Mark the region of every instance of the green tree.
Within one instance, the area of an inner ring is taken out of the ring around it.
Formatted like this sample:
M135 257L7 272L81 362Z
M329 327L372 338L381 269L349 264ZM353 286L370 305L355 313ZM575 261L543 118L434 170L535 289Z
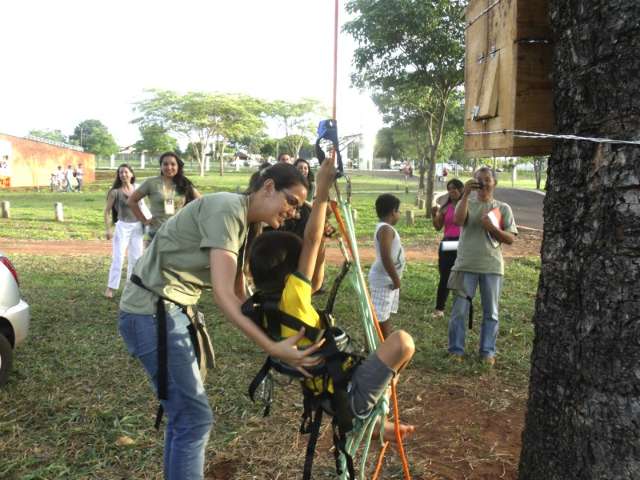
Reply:
M374 157L386 159L386 167L389 168L391 163L392 158L399 159L403 156L401 152L402 148L397 139L397 131L394 131L394 127L384 127L377 132L375 141L374 152Z
M61 130L55 129L57 130L52 130L48 129L42 130L35 129L29 131L28 135L31 136L45 139L50 140L56 142L65 143L69 142L68 138L63 134Z
M395 109L401 116L396 120L414 131L415 141L421 143L419 149L420 183L424 187L425 165L427 174L427 205L431 205L435 180L435 163L444 132L446 116L452 102L456 102L456 89L463 82L464 38L463 12L466 1L458 0L409 1L405 0L350 0L346 5L347 11L356 17L345 25L345 30L352 35L358 45L354 53L355 74L351 77L356 86L370 89L378 99L377 103L390 114Z
M269 105L268 116L277 120L284 132L284 137L281 141L280 147L294 158L299 156L300 150L306 141L308 142L315 134L318 122L325 112L320 103L314 99L304 99L299 102L275 101Z
M119 148L113 136L109 132L107 128L100 120L90 119L82 122L76 126L73 133L69 138L69 142L79 145L87 151L102 156L109 156L118 152Z
M169 135L163 126L155 124L151 124L147 125L140 125L139 130L142 139L135 143L135 147L136 151L141 152L145 151L151 155L157 155L169 151L176 151L178 147L178 143L176 139Z
M220 174L224 174L224 164L222 160L225 148L229 141L260 132L265 127L261 115L265 109L264 103L257 99L248 96L217 93L192 92L182 95L172 91L162 90L148 90L150 97L135 104L135 110L142 115L133 121L144 126L149 124L160 125L168 131L180 135L195 146L194 152L200 167L200 175L204 176L205 170L206 150L212 145L216 156L220 160Z

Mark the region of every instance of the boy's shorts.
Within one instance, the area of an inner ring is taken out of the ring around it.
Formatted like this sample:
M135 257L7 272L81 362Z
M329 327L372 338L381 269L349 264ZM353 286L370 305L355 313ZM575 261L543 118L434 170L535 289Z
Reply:
M396 372L388 366L373 352L369 356L366 360L357 367L354 373L349 386L349 399L352 412L357 418L364 419L369 415L379 399L384 393Z
M370 291L373 303L379 322L383 322L387 321L392 313L397 313L399 304L399 289L394 289L390 286L385 286L383 287L370 287Z

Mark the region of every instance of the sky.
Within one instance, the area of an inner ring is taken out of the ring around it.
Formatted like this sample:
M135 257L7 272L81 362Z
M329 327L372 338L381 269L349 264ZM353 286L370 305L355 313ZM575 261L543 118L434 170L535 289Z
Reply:
M131 145L139 138L137 126L129 123L136 115L132 104L143 97L143 90L151 88L169 89L180 92L195 91L243 93L270 100L279 99L295 101L308 96L318 99L330 110L332 94L334 1L330 0L172 0L102 0L8 0L0 3L0 132L22 136L32 129L59 129L68 136L80 121L94 118L103 122L121 146ZM350 87L352 53L355 46L350 36L341 33L339 39L338 96L337 118L341 134L374 132L383 125L381 117L367 94ZM341 11L341 24L346 14Z

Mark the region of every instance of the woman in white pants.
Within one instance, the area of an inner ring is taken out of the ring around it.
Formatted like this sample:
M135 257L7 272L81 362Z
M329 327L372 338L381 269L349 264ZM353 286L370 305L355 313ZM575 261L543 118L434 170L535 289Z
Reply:
M124 260L125 250L128 254L127 279L131 276L135 264L143 252L143 226L133 213L127 204L129 198L136 188L134 172L128 164L123 164L118 167L116 178L111 189L108 194L104 215L107 240L113 238L112 261L109 273L108 285L104 295L108 298L113 298L114 291L118 290L121 278L121 273ZM141 205L143 212L147 206ZM111 228L115 222L115 231Z

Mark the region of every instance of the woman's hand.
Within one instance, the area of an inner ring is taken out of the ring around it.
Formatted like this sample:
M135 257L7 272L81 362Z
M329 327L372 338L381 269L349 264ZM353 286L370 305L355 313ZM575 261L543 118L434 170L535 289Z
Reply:
M297 349L297 344L304 336L304 327L299 332L288 338L279 342L275 342L269 352L270 356L275 357L295 368L300 372L307 377L312 377L305 368L313 367L319 364L324 360L320 357L313 356L324 343L324 339L303 350Z
M494 233L497 229L489 217L489 212L486 213L481 216L481 222L484 229L490 233Z
M336 176L336 171L335 167L334 162L327 158L322 164L317 172L316 177L316 197L319 197L321 195L328 195L328 191L331 184L334 180Z
M106 238L107 240L111 240L113 237L112 229L111 228L107 228L105 234L106 232Z
M480 185L474 177L466 182L464 186L463 195L469 195L472 191L476 190L476 191L480 189Z

